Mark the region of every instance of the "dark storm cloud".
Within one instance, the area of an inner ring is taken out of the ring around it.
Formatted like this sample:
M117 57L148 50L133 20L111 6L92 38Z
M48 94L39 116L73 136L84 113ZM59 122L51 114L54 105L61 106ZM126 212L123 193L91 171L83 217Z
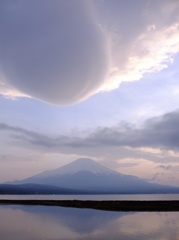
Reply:
M9 126L5 124L0 124L0 130L9 131L12 137L30 144L47 148L58 149L60 150L61 147L67 147L72 149L77 148L79 149L86 148L92 149L90 148L107 147L118 147L125 146L134 148L143 147L161 148L166 149L179 150L179 111L174 112L165 114L165 115L147 120L142 128L129 127L129 125L113 128L105 128L97 129L92 133L85 137L73 136L60 136L52 138L47 136L20 128L14 127Z
M0 57L1 73L6 82L27 95L55 104L68 104L80 101L95 93L100 87L104 80L108 70L108 60L106 42L103 32L94 20L93 13L91 9L90 2L79 0L72 1L70 0L29 0L2 0L0 4Z

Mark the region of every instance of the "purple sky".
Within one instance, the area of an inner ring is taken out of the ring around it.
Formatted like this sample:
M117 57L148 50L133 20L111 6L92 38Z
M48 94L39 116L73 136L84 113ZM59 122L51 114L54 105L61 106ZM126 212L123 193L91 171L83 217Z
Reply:
M175 0L136 0L135 4L128 0L91 0L87 1L79 0L1 0L0 5L0 151L0 182L24 178L48 169L54 169L81 157L89 157L112 169L116 170L122 173L134 175L155 182L163 184L179 185L179 85L178 81L179 71L179 2Z

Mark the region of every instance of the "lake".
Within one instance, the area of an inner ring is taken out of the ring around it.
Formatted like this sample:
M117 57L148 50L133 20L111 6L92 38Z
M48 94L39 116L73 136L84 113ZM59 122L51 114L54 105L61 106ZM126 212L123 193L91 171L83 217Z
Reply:
M81 209L57 207L36 206L8 205L4 206L0 205L0 239L5 240L62 240L93 240L97 240L101 239L106 240L113 240L117 239L128 240L134 240L143 239L148 240L155 239L160 240L179 239L179 212L158 212L160 213L148 212L112 212L87 209Z
M89 209L83 209L67 208L52 206L36 206L14 205L0 205L0 239L5 240L70 240L80 239L81 240L97 240L101 239L106 240L112 239L129 240L135 240L142 239L149 240L153 239L162 240L179 239L179 212L118 212L104 211ZM146 194L144 195L0 195L0 199L54 199L69 200L73 199L84 200L179 200L179 194Z
M107 195L0 195L0 199L29 199L48 200L75 200L73 199L80 200L179 200L179 194L116 194L110 195L111 194Z

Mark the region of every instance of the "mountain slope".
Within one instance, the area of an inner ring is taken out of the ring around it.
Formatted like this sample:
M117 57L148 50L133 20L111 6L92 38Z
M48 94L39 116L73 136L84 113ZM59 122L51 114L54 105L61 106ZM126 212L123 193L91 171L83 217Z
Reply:
M82 158L55 170L47 171L23 180L13 182L13 184L23 184L27 183L40 184L55 186L63 188L67 188L85 191L89 193L164 193L179 192L179 189L175 187L161 185L149 183L139 178L133 176L127 175L122 174L109 169L101 165L90 159Z

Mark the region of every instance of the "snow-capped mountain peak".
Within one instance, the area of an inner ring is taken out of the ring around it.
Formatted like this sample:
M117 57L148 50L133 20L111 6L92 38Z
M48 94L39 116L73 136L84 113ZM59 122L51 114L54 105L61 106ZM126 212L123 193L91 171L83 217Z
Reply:
M105 167L92 160L88 158L80 158L75 161L64 166L59 169L59 173L62 174L73 174L78 172L87 171L97 175L98 174L107 174L116 173L116 172Z
M12 182L10 184L40 184L59 187L63 188L79 190L84 192L93 193L139 193L152 192L152 193L163 190L165 191L168 190L167 186L161 186L156 184L152 184L145 181L136 177L119 173L105 167L90 159L86 158L80 158L75 161L55 170L47 171L23 180Z
M120 174L99 164L93 160L88 158L80 158L70 163L55 170L47 171L42 173L38 175L40 179L41 176L46 177L54 176L56 175L60 176L68 174L69 175L71 175L80 172L89 172L93 174L98 175L104 174L105 175L116 174Z

